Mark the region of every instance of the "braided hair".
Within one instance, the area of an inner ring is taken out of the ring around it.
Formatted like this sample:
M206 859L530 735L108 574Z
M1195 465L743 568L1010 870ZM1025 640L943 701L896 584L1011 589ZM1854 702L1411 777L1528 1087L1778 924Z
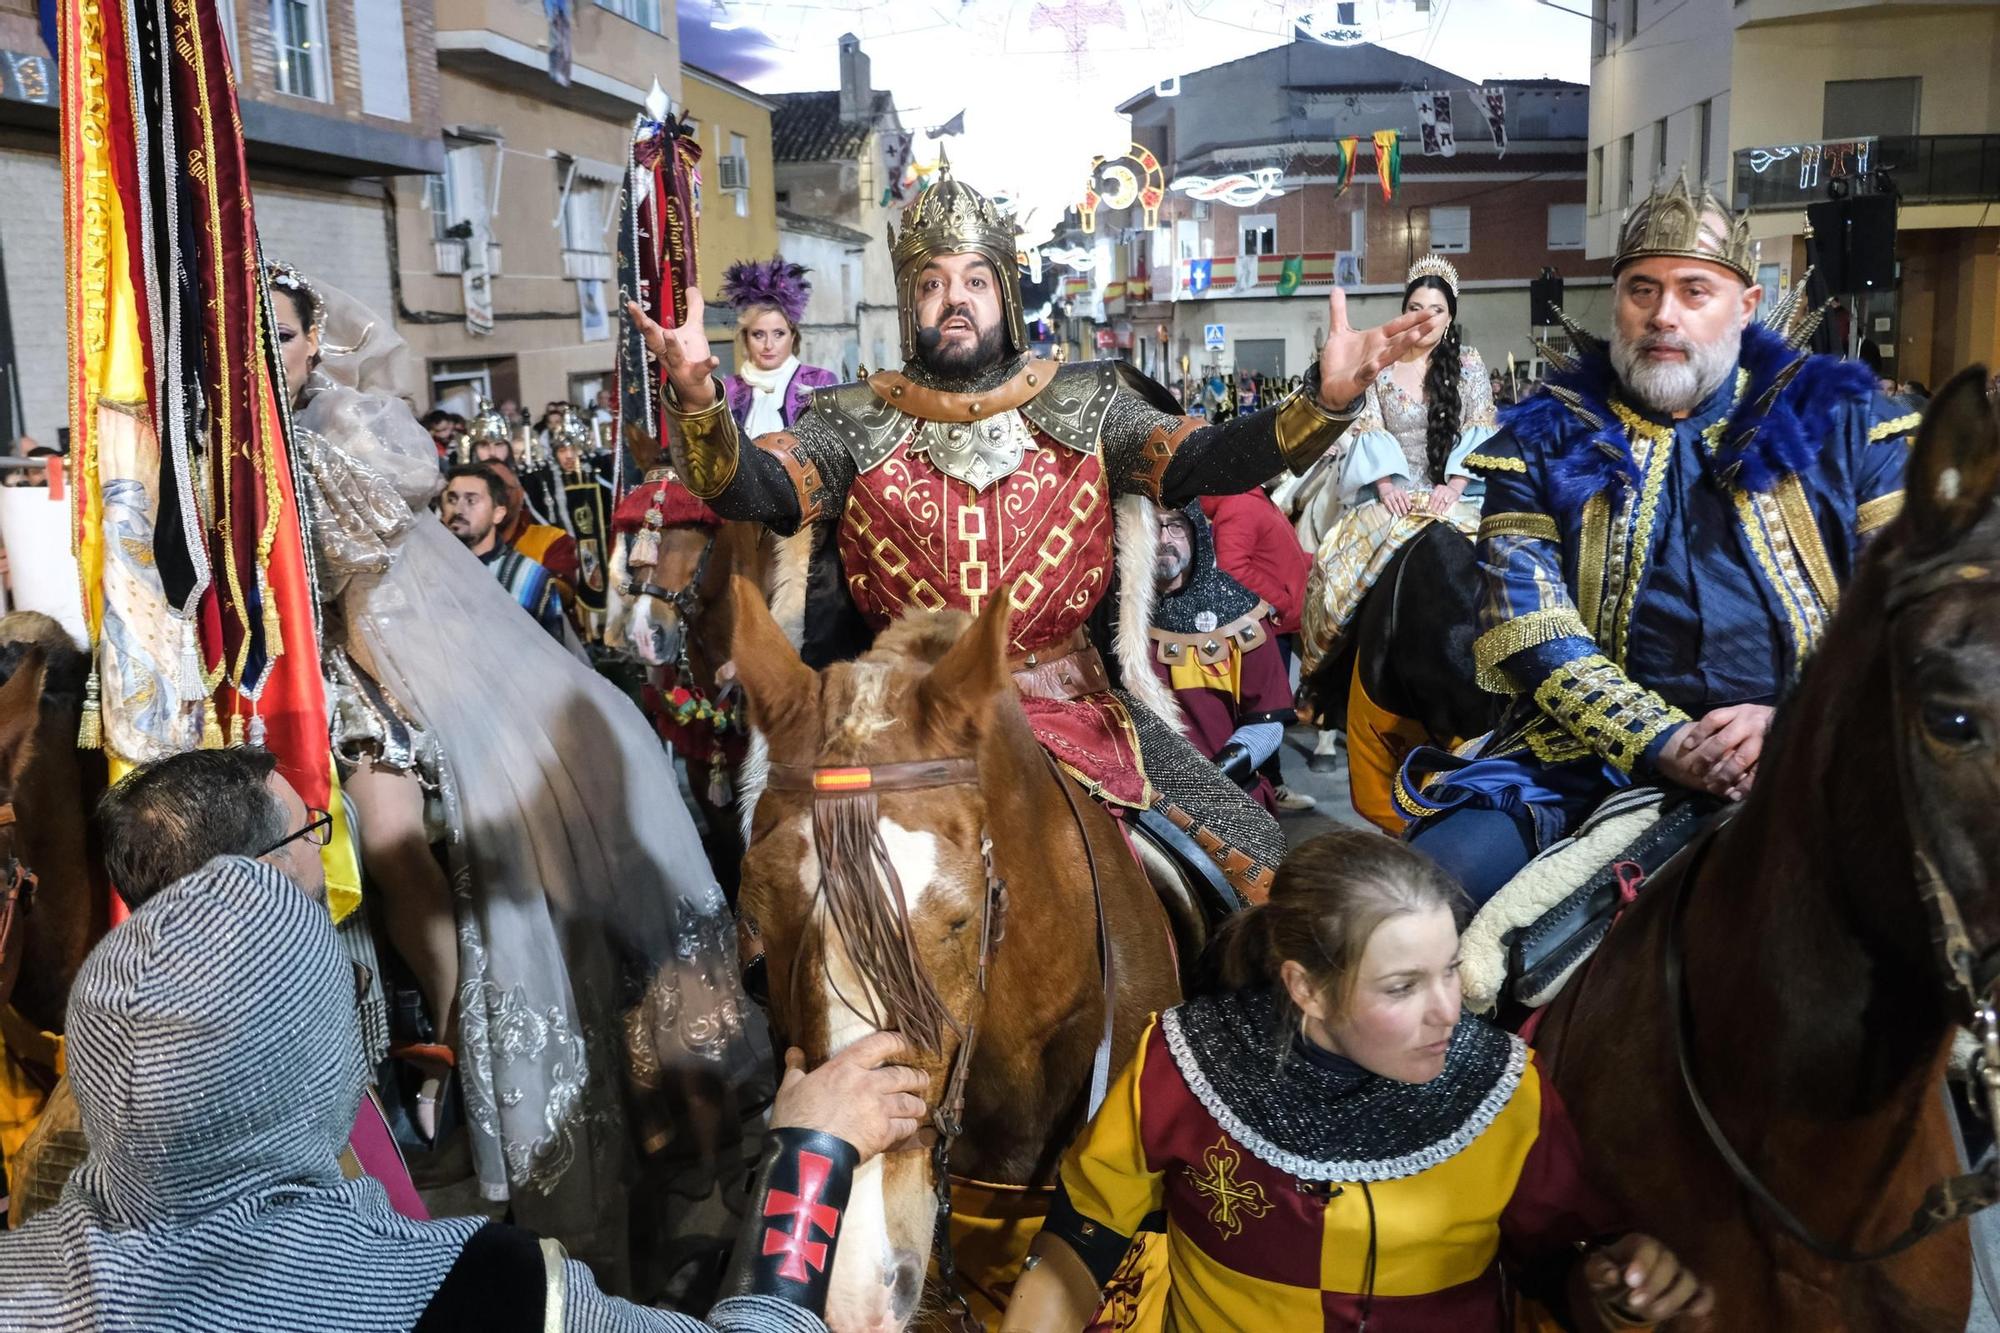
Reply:
M1426 411L1426 460L1431 485L1443 483L1446 464L1460 436L1461 398L1461 330L1456 321L1457 298L1441 277L1426 274L1409 283L1405 293L1405 309L1413 293L1426 286L1443 294L1451 322L1431 354L1424 384Z

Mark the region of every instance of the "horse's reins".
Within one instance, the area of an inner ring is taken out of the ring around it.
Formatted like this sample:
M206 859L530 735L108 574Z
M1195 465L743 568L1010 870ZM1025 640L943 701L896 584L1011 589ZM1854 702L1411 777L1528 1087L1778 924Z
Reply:
M1737 1180L1789 1234L1820 1257L1842 1264L1871 1263L1900 1254L1944 1227L2000 1202L2000 1152L1983 1168L1947 1178L1931 1186L1908 1226L1886 1245L1866 1252L1823 1239L1781 1202L1733 1146L1696 1085L1691 1056L1692 1008L1685 985L1680 933L1690 884L1715 842L1717 825L1702 830L1684 873L1670 884L1662 976L1673 1023L1676 1054L1683 1087L1708 1138ZM1952 990L1964 1000L1979 1047L1973 1067L1984 1095L1984 1109L1989 1123L2000 1128L2000 1017L1993 994L2000 981L2000 945L1979 954L1973 947L1955 896L1929 856L1919 849L1915 855L1919 893L1932 919L1932 937ZM2000 585L2000 568L1941 556L1895 572L1884 604L1890 619L1933 594L1955 587Z
M767 788L812 794L816 808L823 802L858 796L866 797L865 813L872 828L877 826L874 794L884 791L916 791L979 784L977 762L970 756L859 767L804 767L772 763ZM952 1146L962 1132L967 1080L977 1038L977 1021L967 1022L933 1118L932 1165L936 1196L934 1255L948 1308L968 1327L975 1323L969 1306L957 1288L955 1257L949 1231L952 1213L949 1159ZM1051 759L1051 770L1062 789L1084 846L1097 918L1105 1010L1104 1029L1093 1067L1091 1107L1093 1114L1108 1084L1114 992L1113 965L1096 856L1067 780ZM1008 899L1006 883L995 871L990 833L982 826L980 839L986 886L983 904L977 978L980 994L985 994L990 964L1004 936ZM876 854L907 938L908 914L895 868L885 855ZM826 877L824 865L816 897L824 897ZM815 852L823 857L827 849L815 838Z
M7 859L0 866L0 1009L9 1003L19 975L20 961L18 947L20 918L31 903L39 881L37 874L14 854L13 841L17 834L10 835ZM17 829L16 812L12 800L0 804L0 828Z

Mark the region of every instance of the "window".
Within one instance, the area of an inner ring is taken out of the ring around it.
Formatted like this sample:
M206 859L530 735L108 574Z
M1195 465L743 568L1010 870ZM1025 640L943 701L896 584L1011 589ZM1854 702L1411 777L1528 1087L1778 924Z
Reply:
M1548 205L1548 233L1547 248L1552 251L1565 250L1583 250L1585 243L1585 205L1578 203L1560 203Z
M1271 214L1246 215L1240 219L1239 228L1240 243L1239 255L1247 257L1276 254L1276 234L1275 215Z
M563 243L565 250L606 253L607 213L611 193L602 182L585 178L579 171L571 181L564 203L562 218Z
M1632 203L1633 191L1635 141L1633 135L1627 134L1621 141L1619 157L1621 175L1617 202L1620 209L1629 207Z
M219 21L225 40L232 72L232 80L242 67L237 30L235 0L219 0L216 7Z
M1713 99L1702 102L1696 109L1697 115L1696 137L1698 158L1696 165L1696 173L1699 180L1705 183L1709 178L1712 145Z
M1604 147L1600 146L1592 151L1589 173L1590 179L1589 184L1590 208L1593 215L1602 212L1604 190L1605 152Z
M732 133L729 137L729 157L736 165L735 175L737 183L734 196L735 214L739 217L749 217L747 142L744 136Z
M662 32L659 0L595 0L598 6L656 33Z
M403 0L353 0L356 49L359 59L362 109L365 114L408 122L411 115L404 20Z
M1365 208L1361 205L1357 205L1350 214L1350 240L1349 251L1358 256L1365 256L1366 250L1367 228Z
M1468 252L1470 247L1470 207L1453 207L1434 207L1430 209L1431 249L1439 254Z
M1667 154L1667 121L1663 118L1655 122L1654 131L1654 159L1650 186L1659 182L1666 174Z
M278 91L289 95L323 101L331 101L330 81L327 74L324 0L271 0L271 25L276 58Z
M1823 137L1830 140L1875 136L1882 137L1915 135L1918 131L1921 79L1916 77L1854 80L1828 80L1824 86Z

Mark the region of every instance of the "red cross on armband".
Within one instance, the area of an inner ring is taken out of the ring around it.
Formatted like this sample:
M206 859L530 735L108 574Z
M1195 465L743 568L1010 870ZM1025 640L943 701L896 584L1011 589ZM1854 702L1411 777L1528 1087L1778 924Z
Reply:
M772 1188L764 1205L765 1218L791 1218L794 1224L790 1231L768 1226L761 1241L763 1256L785 1255L777 1273L790 1281L805 1283L812 1279L808 1271L821 1272L826 1266L828 1243L813 1238L816 1231L831 1240L836 1236L840 1215L838 1208L822 1203L833 1164L828 1157L804 1150L798 1154L798 1193Z

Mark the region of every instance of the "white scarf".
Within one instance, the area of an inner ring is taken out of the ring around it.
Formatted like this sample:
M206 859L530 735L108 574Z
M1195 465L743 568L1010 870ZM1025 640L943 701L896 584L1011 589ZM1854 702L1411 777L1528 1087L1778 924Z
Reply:
M753 390L752 400L744 424L745 431L753 438L785 429L783 408L789 384L800 366L795 353L777 367L766 371L749 362L739 369L738 374Z

